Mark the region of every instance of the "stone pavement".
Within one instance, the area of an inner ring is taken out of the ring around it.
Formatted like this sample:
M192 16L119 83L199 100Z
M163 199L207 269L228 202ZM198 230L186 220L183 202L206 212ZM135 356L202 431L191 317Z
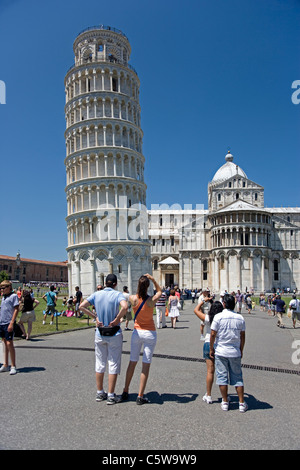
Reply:
M240 413L234 387L229 387L231 403L228 413L221 410L219 386L213 385L213 404L208 405L201 400L205 390L206 366L202 358L199 321L193 312L194 306L187 300L176 329L172 330L168 319L168 328L158 330L158 339L146 391L151 403L138 407L135 402L138 388L141 361L137 366L130 390L130 401L111 406L95 401L96 392L94 372L94 328L34 338L30 341L15 340L18 373L14 376L4 373L0 375L2 407L1 420L0 449L15 449L36 450L45 449L128 451L142 450L157 454L165 450L174 453L195 454L201 450L299 449L299 425L300 323L297 329L292 328L291 320L285 319L286 329L276 328L276 319L257 309L250 315L243 312L246 322L246 343L243 360L243 370L245 386L245 397L250 409L245 413ZM123 345L122 370L116 386L117 395L122 392L129 356L131 331L123 331Z

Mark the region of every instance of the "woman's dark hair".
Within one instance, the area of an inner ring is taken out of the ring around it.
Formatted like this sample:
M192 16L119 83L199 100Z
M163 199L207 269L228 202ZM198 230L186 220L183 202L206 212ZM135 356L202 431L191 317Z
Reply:
M147 291L150 284L150 283L149 279L145 276L141 276L138 282L137 293L138 297L143 299L144 301L147 297Z
M28 298L30 296L31 298L31 295L29 291L28 290L24 290L22 296L23 294L23 298L26 298L24 297Z
M209 316L209 320L210 324L212 323L213 319L216 314L221 312L223 310L223 306L221 302L217 301L216 301L211 304L210 310L208 314Z
M170 291L170 295L174 296L175 294L175 289L171 289Z

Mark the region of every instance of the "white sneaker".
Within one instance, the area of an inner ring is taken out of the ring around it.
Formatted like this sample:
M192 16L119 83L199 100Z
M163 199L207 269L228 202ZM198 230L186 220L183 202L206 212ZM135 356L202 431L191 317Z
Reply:
M2 365L0 369L0 372L5 372L9 371L9 367L7 366Z
M43 321L43 325L47 324L45 323L47 322Z
M228 411L229 405L229 403L228 402L224 402L222 399L221 405L221 409L224 411Z
M17 372L16 367L14 367L12 366L10 370L10 375L15 375Z
M203 401L209 404L212 404L212 399L210 395L209 397L206 393L203 397Z
M246 412L248 408L248 406L246 402L242 403L239 403L239 411L242 412Z
M53 322L51 320L50 325L53 325Z

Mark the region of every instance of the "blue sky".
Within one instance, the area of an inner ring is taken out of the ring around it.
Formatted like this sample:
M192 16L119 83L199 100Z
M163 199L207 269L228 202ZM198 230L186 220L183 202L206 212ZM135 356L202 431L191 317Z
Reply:
M0 238L0 253L13 256L20 250L21 257L56 261L66 259L67 234L66 229L64 114L64 76L74 61L72 45L78 33L90 26L104 24L120 29L129 39L132 49L130 63L136 70L141 81L140 96L147 191L147 206L154 204L203 204L207 209L207 185L224 161L229 147L236 162L252 180L265 187L265 206L299 206L299 191L300 105L292 104L292 83L300 78L300 0L117 0L112 1L92 0L84 3L80 0L0 0L0 79L6 83L6 105L0 105L0 140L2 208Z

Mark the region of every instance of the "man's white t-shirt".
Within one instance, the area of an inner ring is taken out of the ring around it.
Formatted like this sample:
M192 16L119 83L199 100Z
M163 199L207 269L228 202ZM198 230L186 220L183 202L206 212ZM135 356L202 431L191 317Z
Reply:
M295 313L300 313L300 301L297 299L292 299L289 304L289 308L293 309Z
M241 331L245 331L245 321L242 315L228 309L224 309L223 311L215 315L213 321L211 325L211 330L217 331L215 343L215 355L226 357L241 357L240 344L240 335Z

